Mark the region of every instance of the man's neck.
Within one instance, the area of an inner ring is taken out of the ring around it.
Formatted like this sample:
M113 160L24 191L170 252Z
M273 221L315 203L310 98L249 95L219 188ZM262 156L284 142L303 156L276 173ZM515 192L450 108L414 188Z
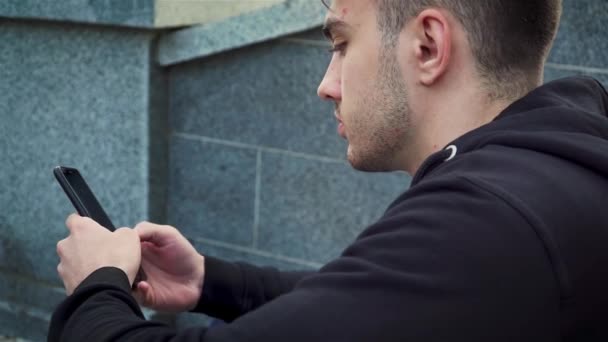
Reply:
M405 171L413 176L423 162L432 154L439 151L458 138L467 133L491 122L514 101L490 101L476 93L472 92L468 94L453 95L437 101L428 101L437 105L429 106L429 110L421 114L420 124L417 128L417 140L408 152L408 159Z

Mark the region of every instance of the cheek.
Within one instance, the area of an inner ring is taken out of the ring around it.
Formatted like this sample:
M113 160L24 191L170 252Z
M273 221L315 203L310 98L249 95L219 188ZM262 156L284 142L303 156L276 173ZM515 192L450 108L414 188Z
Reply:
M343 100L346 99L350 102L363 102L372 88L376 80L376 64L371 56L369 56L353 51L345 56L341 66Z

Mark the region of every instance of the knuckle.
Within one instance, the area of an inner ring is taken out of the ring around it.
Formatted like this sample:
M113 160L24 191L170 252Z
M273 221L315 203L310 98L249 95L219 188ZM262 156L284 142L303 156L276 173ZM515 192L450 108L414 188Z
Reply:
M151 222L146 221L142 221L138 223L137 223L135 227L134 227L135 229L139 228L140 229L145 227L151 224L149 223Z
M65 224L65 226L71 231L73 229L74 223L74 217L73 219L74 214L72 214L66 219Z
M127 227L121 227L117 229L116 230L115 232L119 234L126 234L132 230L133 229L131 229Z
M66 226L70 226L72 222L76 217L77 215L74 213L71 214L67 217L65 222Z
M129 236L138 238L139 236L133 229L126 227L120 227L122 228L118 228L115 232L116 233L119 235Z
M57 254L61 257L63 254L63 250L65 242L65 240L60 240L56 245L56 250Z
M69 218L67 222L66 221L66 225L71 234L73 234L77 232L81 229L82 225L82 218L78 217L77 218L74 214L74 218Z
M78 225L79 227L83 227L85 225L89 225L93 224L98 225L98 223L91 218L90 217L82 216L84 217L80 217L80 221Z
M161 227L163 228L161 229L168 231L170 231L174 233L179 231L176 227L169 225L165 225Z

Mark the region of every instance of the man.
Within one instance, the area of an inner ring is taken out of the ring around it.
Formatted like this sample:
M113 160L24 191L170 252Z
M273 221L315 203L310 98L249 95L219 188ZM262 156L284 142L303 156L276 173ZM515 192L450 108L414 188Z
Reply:
M68 217L69 237L57 244L61 261L58 268L69 296L54 313L48 341L453 341L606 341L608 337L608 216L608 94L597 81L585 78L566 79L542 86L543 67L558 26L561 9L560 0L402 0L334 0L326 18L325 33L334 45L332 59L319 89L319 97L335 102L339 134L348 140L348 161L357 169L369 171L405 170L414 176L410 189L397 198L378 222L369 227L336 259L315 272L287 273L200 256L176 229L147 223L110 233L88 218ZM144 305L161 310L203 312L230 323L213 329L195 328L178 333L158 323L143 320L134 296ZM130 290L140 263L148 278Z

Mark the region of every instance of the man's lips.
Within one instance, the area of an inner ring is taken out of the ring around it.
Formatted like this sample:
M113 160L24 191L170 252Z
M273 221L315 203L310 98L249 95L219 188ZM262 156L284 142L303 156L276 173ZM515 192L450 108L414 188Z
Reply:
M346 135L345 128L344 124L341 118L338 114L335 114L335 117L338 122L337 132L342 138L346 139Z

